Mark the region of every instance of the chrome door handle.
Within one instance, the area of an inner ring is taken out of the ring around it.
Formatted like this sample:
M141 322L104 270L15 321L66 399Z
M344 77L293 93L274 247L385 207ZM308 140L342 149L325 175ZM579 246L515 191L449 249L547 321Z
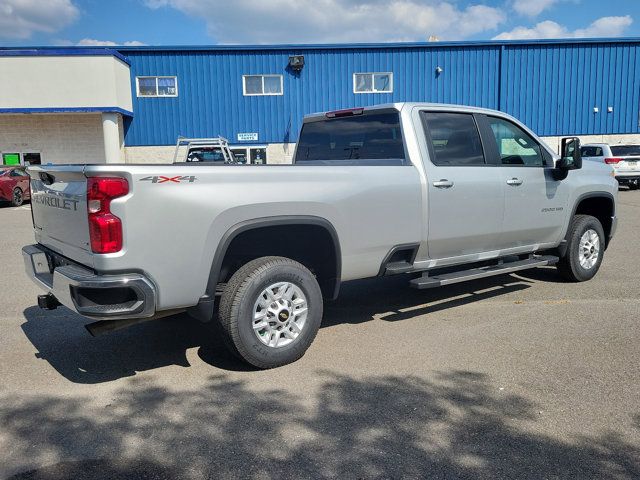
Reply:
M441 180L433 182L433 186L434 186L438 188L450 188L454 185L453 181L450 181L446 179L441 179Z
M514 177L514 178L507 180L506 184L513 186L518 186L522 184L523 182L523 180L519 179Z

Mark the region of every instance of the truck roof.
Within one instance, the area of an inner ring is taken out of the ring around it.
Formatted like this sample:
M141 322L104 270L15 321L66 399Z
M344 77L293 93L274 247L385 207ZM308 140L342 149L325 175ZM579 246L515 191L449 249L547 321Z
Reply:
M399 111L416 107L434 110L441 109L473 113L481 113L495 115L513 119L513 117L501 111L465 105L421 102L396 102L394 103L386 103L363 107L353 107L344 110L361 110L368 111L382 109L395 109ZM318 112L305 115L304 121L315 120L321 117L325 117L327 113L331 113L331 111Z

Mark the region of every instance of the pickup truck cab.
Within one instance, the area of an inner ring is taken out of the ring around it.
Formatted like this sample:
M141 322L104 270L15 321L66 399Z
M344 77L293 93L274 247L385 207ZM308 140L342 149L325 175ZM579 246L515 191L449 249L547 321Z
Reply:
M578 139L563 139L560 159L535 134L517 120L498 111L451 105L400 103L308 115L304 120L292 165L215 165L211 164L40 166L30 167L35 243L23 249L27 274L48 293L38 298L43 309L61 304L98 322L86 326L93 334L184 310L204 322L217 321L231 351L257 368L276 367L299 359L314 339L323 317L323 300L337 297L342 282L370 277L405 274L411 287L423 289L556 263L559 273L569 281L585 281L596 275L616 228L617 183L606 165L581 161Z

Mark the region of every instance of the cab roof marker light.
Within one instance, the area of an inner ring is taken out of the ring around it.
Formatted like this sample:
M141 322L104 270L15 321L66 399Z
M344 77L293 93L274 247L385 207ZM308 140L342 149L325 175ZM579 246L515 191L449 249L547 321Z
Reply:
M328 118L335 118L351 116L358 115L363 115L364 110L363 106L358 108L347 109L328 112L324 115Z

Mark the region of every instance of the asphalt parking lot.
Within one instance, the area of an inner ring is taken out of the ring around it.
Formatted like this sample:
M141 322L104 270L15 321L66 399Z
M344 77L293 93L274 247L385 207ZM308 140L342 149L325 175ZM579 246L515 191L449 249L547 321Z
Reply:
M640 192L622 191L619 198L620 227L596 279L584 284L561 284L552 267L429 291L411 291L402 277L346 284L339 300L326 306L324 325L306 356L295 364L271 371L251 371L228 355L214 334L184 315L145 324L94 339L82 328L88 321L63 308L45 313L34 306L38 290L23 274L20 246L32 242L29 207L0 209L0 478L41 479L84 478L463 478L640 478Z

